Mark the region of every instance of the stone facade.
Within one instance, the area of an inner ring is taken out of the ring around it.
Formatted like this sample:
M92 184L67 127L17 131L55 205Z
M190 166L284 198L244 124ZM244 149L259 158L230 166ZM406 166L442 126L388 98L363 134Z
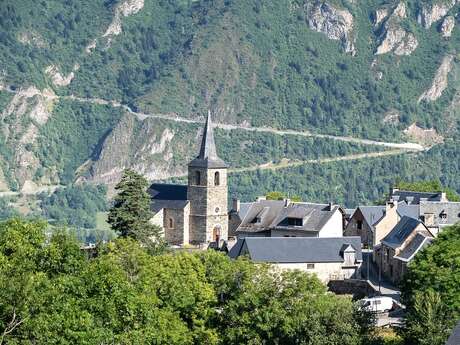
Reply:
M228 239L228 202L227 197L228 193L227 180L227 168L213 169L200 168L189 166L187 197L191 204L190 215L190 243L196 243L213 242L217 239Z
M387 202L385 206L358 207L344 230L344 236L360 236L363 247L367 247L372 248L380 243L383 238L387 235L400 220L400 216L397 211L397 202L391 202ZM369 212L368 208L376 208L376 212ZM378 210L379 207L382 210Z
M172 245L185 245L190 244L203 246L216 241L221 246L220 240L228 240L228 206L227 165L217 155L210 115L208 115L201 142L199 155L188 164L188 185L152 184L149 190L152 199L151 208L155 214L151 221L163 227L166 241Z
M187 204L184 208L180 208L176 209L168 208L164 209L163 226L164 231L165 239L169 244L178 245L183 245L189 243L189 231L187 231L189 228L190 204Z

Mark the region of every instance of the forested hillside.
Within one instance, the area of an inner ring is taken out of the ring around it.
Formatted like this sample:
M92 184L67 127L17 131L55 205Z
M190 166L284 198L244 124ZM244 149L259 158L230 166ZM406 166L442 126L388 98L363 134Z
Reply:
M0 188L3 192L18 191L33 193L41 187L85 182L112 185L118 180L124 168L132 167L154 180L183 176L187 162L195 153L202 119L210 109L216 122L237 125L233 130L218 129L216 139L220 155L234 168L251 167L283 160L298 161L382 151L383 147L320 137L246 131L246 127L269 127L336 136L347 136L390 142L416 142L428 149L422 152L406 151L398 155L302 165L283 169L233 173L229 178L231 192L246 200L273 189L319 201L337 200L351 206L361 202L378 199L398 176L408 181L427 177L441 180L443 184L460 191L458 134L460 94L459 70L460 31L457 22L458 4L454 1L428 1L332 0L328 1L298 0L263 1L259 0L95 0L90 2L78 0L3 0L0 4L0 107L2 135L0 139Z

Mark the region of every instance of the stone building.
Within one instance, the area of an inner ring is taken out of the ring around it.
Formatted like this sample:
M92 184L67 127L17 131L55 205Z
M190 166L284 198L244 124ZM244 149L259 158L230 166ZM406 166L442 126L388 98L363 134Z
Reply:
M234 200L232 209L229 214L230 230L230 234L239 238L252 236L261 237L340 237L343 235L344 219L344 211L340 206L331 204L323 204L300 202L293 202L288 199L280 200L267 200L260 196L255 202L241 203L237 200Z
M407 266L417 253L432 242L434 236L421 221L407 216L404 216L392 230L389 234L382 239L381 243L374 248L374 254L376 262L383 275L389 278L392 282L397 283L401 280L407 270Z
M401 216L398 212L398 204L389 200L384 206L360 206L355 210L344 231L344 236L359 236L364 247L372 248L376 245L380 243L381 239L386 236L399 221Z
M151 208L154 214L152 222L162 227L166 241L170 244L176 245L199 244L208 244L212 242L219 242L228 238L228 203L227 166L225 162L218 157L214 139L213 128L210 114L208 114L202 137L200 148L198 156L188 164L188 185L152 184L149 189L149 193L152 197Z

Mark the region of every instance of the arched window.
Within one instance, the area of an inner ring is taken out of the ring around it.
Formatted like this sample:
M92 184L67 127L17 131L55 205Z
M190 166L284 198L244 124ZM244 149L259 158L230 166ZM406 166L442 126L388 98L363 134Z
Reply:
M195 175L196 177L195 179L196 185L201 185L201 173L200 171L196 171Z
M215 186L219 186L220 184L220 176L219 172L215 172L214 177L214 184Z
M171 218L170 217L168 221L170 222L168 224L169 228L173 228L174 226L174 220Z

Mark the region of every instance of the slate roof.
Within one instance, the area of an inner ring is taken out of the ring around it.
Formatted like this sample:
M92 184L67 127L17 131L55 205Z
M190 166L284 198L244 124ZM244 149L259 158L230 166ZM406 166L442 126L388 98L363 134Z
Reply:
M407 238L419 224L423 224L418 220L405 216L401 218L401 219L385 238L381 241L386 245L395 248L399 247Z
M298 203L289 203L287 207L284 200L260 200L255 202L240 205L240 215L242 222L237 230L241 232L258 232L265 231L269 229L288 230L293 229L307 231L320 231L327 222L339 208L339 206L332 206L332 210L328 204ZM303 226L296 226L288 225L287 218L297 218L303 220Z
M187 199L187 185L163 184L152 184L147 191L151 197L151 210L156 213L157 212L164 208L177 209L181 209L185 207L189 202Z
M447 342L446 345L459 345L460 343L460 321L459 321L449 337Z
M428 245L432 243L433 238L425 234L421 233L417 233L410 243L397 255L393 258L406 262L410 261L417 253Z
M415 204L407 204L407 202L403 201L399 202L397 207L397 211L401 218L402 217L407 216L411 218L418 219L419 219L420 213L420 206Z
M444 226L448 225L452 225L460 221L460 202L436 202L422 201L419 206L420 208L420 214L423 215L426 213L434 214L435 218L435 225ZM443 211L447 216L445 219L441 219L440 215Z
M418 204L422 201L442 201L442 192L419 192L403 190L393 189L390 195L390 199L392 199L399 201L405 201L411 204Z
M213 131L213 126L210 112L208 112L206 123L203 131L199 154L196 158L189 163L189 166L193 167L212 168L227 168L226 164L223 160L218 157L216 148L215 143Z
M361 212L363 216L367 223L371 226L378 222L384 215L385 213L386 207L384 206L359 206L358 208Z
M309 263L332 262L344 262L343 251L345 250L349 251L351 246L356 252L356 259L358 262L362 261L362 257L360 237L313 238L309 237L292 237L288 238L284 237L246 237L239 240L229 253L230 258L235 258L241 255L249 255L250 259L256 262L283 263Z

